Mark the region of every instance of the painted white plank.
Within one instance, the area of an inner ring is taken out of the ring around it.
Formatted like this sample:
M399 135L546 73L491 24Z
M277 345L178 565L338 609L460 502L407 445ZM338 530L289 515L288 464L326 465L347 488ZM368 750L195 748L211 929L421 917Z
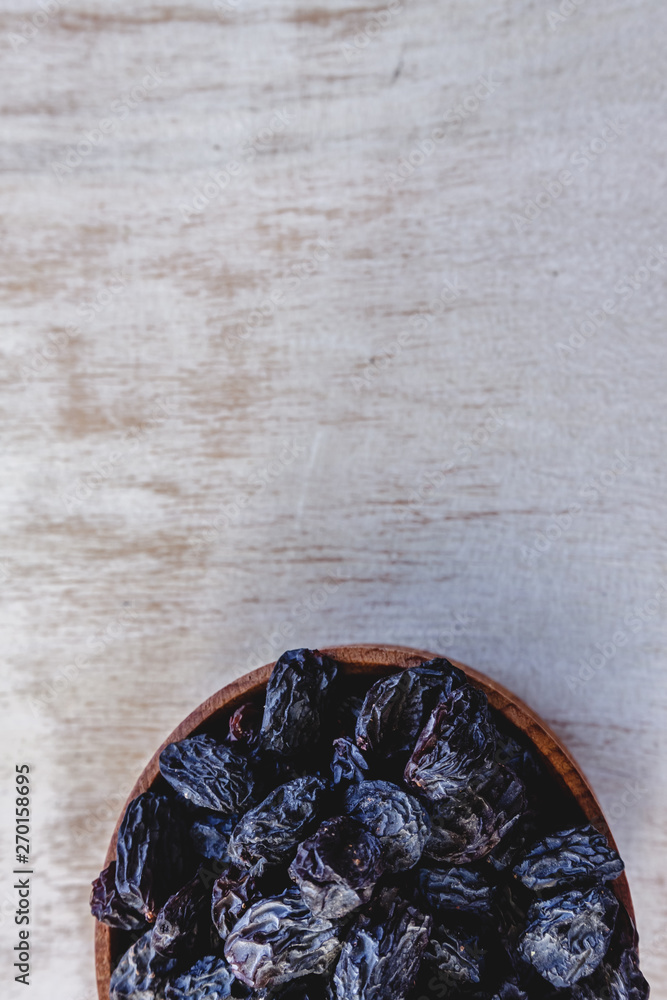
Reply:
M46 18L27 1L2 11L0 313L3 323L3 638L7 657L0 783L7 805L14 760L34 764L36 859L33 998L90 998L94 984L87 888L102 860L117 804L158 742L190 709L229 679L295 645L381 640L447 651L508 684L549 720L579 758L601 798L627 862L654 998L664 1000L666 911L665 634L664 374L665 230L662 40L667 12L656 0L589 1L550 26L548 3L415 0L383 5L235 2L147 5L71 1ZM9 949L2 948L3 980L11 983ZM3 941L14 928L4 913Z

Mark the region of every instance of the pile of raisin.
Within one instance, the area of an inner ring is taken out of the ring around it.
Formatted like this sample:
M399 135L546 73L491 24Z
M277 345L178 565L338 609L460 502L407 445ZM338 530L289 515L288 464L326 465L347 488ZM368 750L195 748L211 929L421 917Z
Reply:
M92 885L91 912L113 929L110 1000L224 1000L228 997L284 1000L646 1000L650 990L638 967L636 928L611 887L624 868L621 859L544 768L532 748L489 706L486 696L444 658L392 673L373 683L362 675L346 675L335 661L315 650L285 652L274 668L263 704L243 704L226 721L168 747L161 753L159 781L129 804L119 831L116 858Z

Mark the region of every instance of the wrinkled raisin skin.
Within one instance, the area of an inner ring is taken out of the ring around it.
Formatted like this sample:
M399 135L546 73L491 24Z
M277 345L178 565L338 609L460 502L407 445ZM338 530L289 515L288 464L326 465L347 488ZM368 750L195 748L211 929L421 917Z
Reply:
M345 805L351 817L359 822L378 839L381 848L383 865L387 871L400 871L412 868L419 862L428 838L429 820L426 811L417 799L392 783L384 781L364 781L349 787L345 799Z
M187 837L183 819L176 805L168 797L148 791L138 796L128 806L118 833L117 848L116 882L118 893L124 904L152 922L158 910L172 892L180 886L184 878L187 850Z
M135 931L146 927L146 921L144 917L125 904L119 895L116 884L116 861L112 861L110 865L101 872L99 877L93 882L90 902L92 914L100 921L114 928L129 931Z
M465 684L465 675L446 660L439 658L429 662L380 679L368 691L356 723L356 741L361 750L367 751L381 760L396 761L404 765L429 714L440 697L450 695L454 689Z
M588 824L547 835L532 845L522 860L514 869L514 873L526 887L536 892L543 893L556 889L597 884L615 879L622 873L624 866L616 851L610 848L605 836Z
M261 900L250 907L228 936L225 945L225 956L236 977L253 988L278 987L300 976L329 973L338 956L341 948L336 926L330 922L314 916L294 889L280 896Z
M251 865L261 858L275 864L290 860L296 850L298 843L314 829L318 822L328 789L326 783L319 778L307 776L282 785L272 791L266 799L243 816L233 831L229 844L229 853L232 860L242 864Z
M602 962L608 949L618 908L618 900L607 887L596 887L587 891L573 890L551 898L539 899L528 909L526 929L518 942L518 952L523 961L533 966L540 975L558 989L568 989L580 979L593 973Z
M359 823L349 817L339 816L325 821L312 836L301 844L289 871L299 888L302 897L314 915L338 921L368 901L382 871L380 842Z
M298 649L285 652L276 663L268 683L260 737L262 746L273 753L289 757L313 750L319 744L324 722L324 714L339 670L332 659L316 650Z
M406 784L433 801L445 799L453 792L468 784L474 773L491 762L496 748L496 731L491 719L487 696L481 690L465 685L454 690L450 696L441 699L433 710L418 738L404 772Z
M178 794L194 806L226 815L241 813L257 800L258 791L255 767L245 751L240 747L230 747L219 743L209 735L198 735L167 745L160 755L160 770L162 775Z
M218 956L205 956L189 967L186 972L172 978L168 981L164 995L165 1000L224 1000L232 995L232 987L234 983L234 978L225 961Z
M405 901L393 890L385 890L376 900L369 914L360 916L345 941L334 975L334 983L337 1000L378 1000L385 997L394 1000L406 1000L416 981L420 963L431 932L433 919Z

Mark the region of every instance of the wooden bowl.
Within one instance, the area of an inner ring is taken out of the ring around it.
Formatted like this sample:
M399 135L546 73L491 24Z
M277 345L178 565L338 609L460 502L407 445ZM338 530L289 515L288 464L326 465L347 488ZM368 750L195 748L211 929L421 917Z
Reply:
M485 691L491 705L495 709L531 742L549 770L561 786L575 799L586 818L606 835L611 845L616 847L610 830L593 790L568 750L544 722L521 700L501 685L464 664L451 660L453 664L463 670L471 683ZM159 755L164 746L206 729L245 701L259 695L265 687L274 664L268 664L249 673L218 691L192 712L167 738L148 763L135 784L119 817L106 856L105 867L115 858L117 833L127 804L139 794L149 789L159 780ZM401 668L414 666L440 655L406 647L368 644L330 647L320 650L338 661L348 675L361 674L378 678ZM99 1000L108 1000L115 932L106 925L96 921L95 936L95 959ZM622 874L613 884L614 891L634 921L634 912L626 875Z

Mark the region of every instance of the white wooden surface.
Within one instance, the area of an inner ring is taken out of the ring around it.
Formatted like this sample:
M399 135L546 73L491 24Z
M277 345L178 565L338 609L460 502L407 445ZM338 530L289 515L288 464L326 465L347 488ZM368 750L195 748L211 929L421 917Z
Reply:
M88 1000L93 996L92 928L86 903L121 801L158 742L188 711L226 681L296 645L379 640L447 651L512 687L562 734L594 783L626 859L654 998L667 998L666 615L665 420L665 5L658 0L582 0L558 21L556 0L406 0L372 7L345 0L221 0L217 3L50 2L48 17L28 0L7 0L0 15L2 139L0 287L3 332L2 621L2 961L2 996ZM12 982L11 774L23 759L33 765L35 877L32 992Z

